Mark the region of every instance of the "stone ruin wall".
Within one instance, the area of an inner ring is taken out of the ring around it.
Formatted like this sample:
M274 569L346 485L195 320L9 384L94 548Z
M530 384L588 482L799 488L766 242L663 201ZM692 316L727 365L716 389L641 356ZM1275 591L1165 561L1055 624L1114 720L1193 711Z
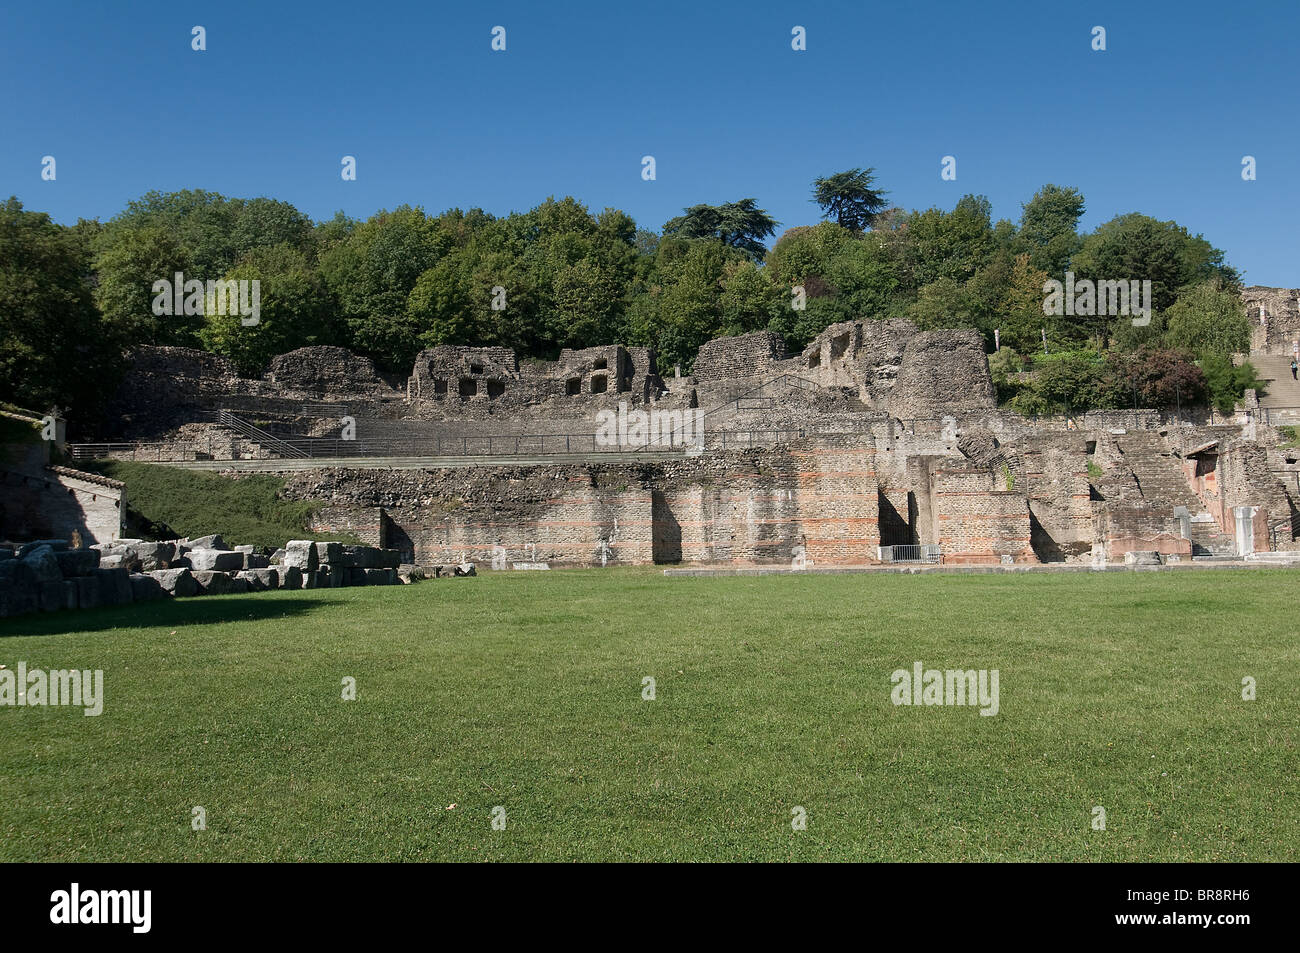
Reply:
M939 469L933 472L933 487L935 534L943 549L945 563L1011 562L1015 563L1038 562L1032 544L1030 512L1024 495L1001 487L985 470Z
M1300 341L1300 289L1291 289L1251 286L1242 291L1242 301L1252 328L1251 353L1282 354L1291 354L1295 345Z
M805 442L784 452L751 451L645 464L486 467L469 470L384 470L344 469L297 472L290 477L286 491L293 498L331 500L317 515L317 531L350 531L424 565L466 561L507 566L520 562L545 562L555 567L725 561L741 565L814 563L863 564L875 561L879 539L876 483L872 448L857 440ZM383 528L379 539L367 532L373 527Z
M245 379L220 357L179 349L143 349L124 389L139 415L123 414L129 426L236 396L272 412L300 401L339 401L368 433L454 440L458 434L510 434L593 429L596 410L619 405L717 408L775 378L758 406L727 405L709 424L727 430L733 443L706 442L707 457L674 464L532 468L509 475L491 465L474 471L337 471L308 491L309 477L292 476L293 491L324 502L315 529L344 532L404 551L424 563L546 561L558 566L691 561L747 564L849 564L874 562L879 542L939 542L954 561L1089 559L1096 539L1160 540L1179 526L1171 505L1142 503L1136 483L1126 490L1122 465L1100 480L1101 501L1088 474L1088 444L1104 464L1112 431L1161 431L1167 426L1155 411L1092 412L1071 423L1075 431L999 411L981 339L976 331L919 331L907 321L851 321L829 327L799 355L789 356L780 337L765 331L704 344L690 376L662 381L650 350L616 345L562 353L557 361L519 361L508 348L426 348L403 381L379 373L370 362L337 348L308 348L277 357L259 379ZM1241 500L1286 515L1292 500L1258 462L1226 465L1223 480ZM748 431L791 428L763 450L736 452ZM303 416L297 424L327 434L332 421Z

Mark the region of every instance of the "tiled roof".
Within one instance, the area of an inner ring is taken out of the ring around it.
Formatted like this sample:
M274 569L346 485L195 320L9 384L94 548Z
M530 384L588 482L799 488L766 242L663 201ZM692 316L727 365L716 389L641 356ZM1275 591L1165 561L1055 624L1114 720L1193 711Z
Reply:
M127 484L96 474L56 465L46 465L44 469L59 475L92 483L115 489L124 489Z

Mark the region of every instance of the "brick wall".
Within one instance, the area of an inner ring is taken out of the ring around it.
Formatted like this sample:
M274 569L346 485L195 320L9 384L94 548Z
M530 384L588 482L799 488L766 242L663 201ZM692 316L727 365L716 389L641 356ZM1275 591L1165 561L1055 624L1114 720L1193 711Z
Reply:
M985 470L948 470L940 469L933 473L933 498L937 525L945 563L1000 562L1003 556L1009 556L1017 563L1038 561L1033 551L1030 514L1026 498L1019 492L994 488L994 478Z
M832 565L873 563L879 541L874 452L865 434L807 440L787 451L748 451L642 465L563 465L434 471L328 470L299 472L288 479L288 495L325 501L315 516L314 532L350 532L365 541L404 551L421 564L546 562L559 567L686 562L789 565L800 559Z

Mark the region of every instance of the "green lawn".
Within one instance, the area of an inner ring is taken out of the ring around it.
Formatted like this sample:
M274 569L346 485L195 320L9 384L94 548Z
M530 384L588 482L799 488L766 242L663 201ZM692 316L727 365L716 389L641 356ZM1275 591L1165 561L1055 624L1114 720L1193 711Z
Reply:
M649 569L501 574L407 586L217 597L0 621L0 665L105 670L105 711L96 719L69 708L0 708L0 860L1041 860L1300 860L1296 573L1287 571L933 576L865 575L666 579ZM889 673L920 660L928 667L1000 670L1000 714L983 718L975 708L892 706ZM358 700L340 700L343 676L356 677ZM1257 679L1258 700L1242 701L1242 676ZM206 808L207 831L191 830L191 807ZM807 809L807 830L791 830L792 807ZM1090 829L1093 806L1106 808L1107 830ZM642 701L642 677L656 678L657 700ZM495 805L506 808L506 830L490 828Z

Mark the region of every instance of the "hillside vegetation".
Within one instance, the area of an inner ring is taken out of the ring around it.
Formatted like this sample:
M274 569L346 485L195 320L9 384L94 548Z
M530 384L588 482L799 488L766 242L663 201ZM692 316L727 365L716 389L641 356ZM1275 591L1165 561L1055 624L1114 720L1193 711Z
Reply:
M315 535L306 529L313 507L312 503L283 499L284 479L269 475L249 475L236 478L144 463L105 461L93 465L94 471L127 484L127 534L144 539L168 539L221 533L228 545L251 545L279 548L289 539L328 539L356 543L357 539L346 534Z

